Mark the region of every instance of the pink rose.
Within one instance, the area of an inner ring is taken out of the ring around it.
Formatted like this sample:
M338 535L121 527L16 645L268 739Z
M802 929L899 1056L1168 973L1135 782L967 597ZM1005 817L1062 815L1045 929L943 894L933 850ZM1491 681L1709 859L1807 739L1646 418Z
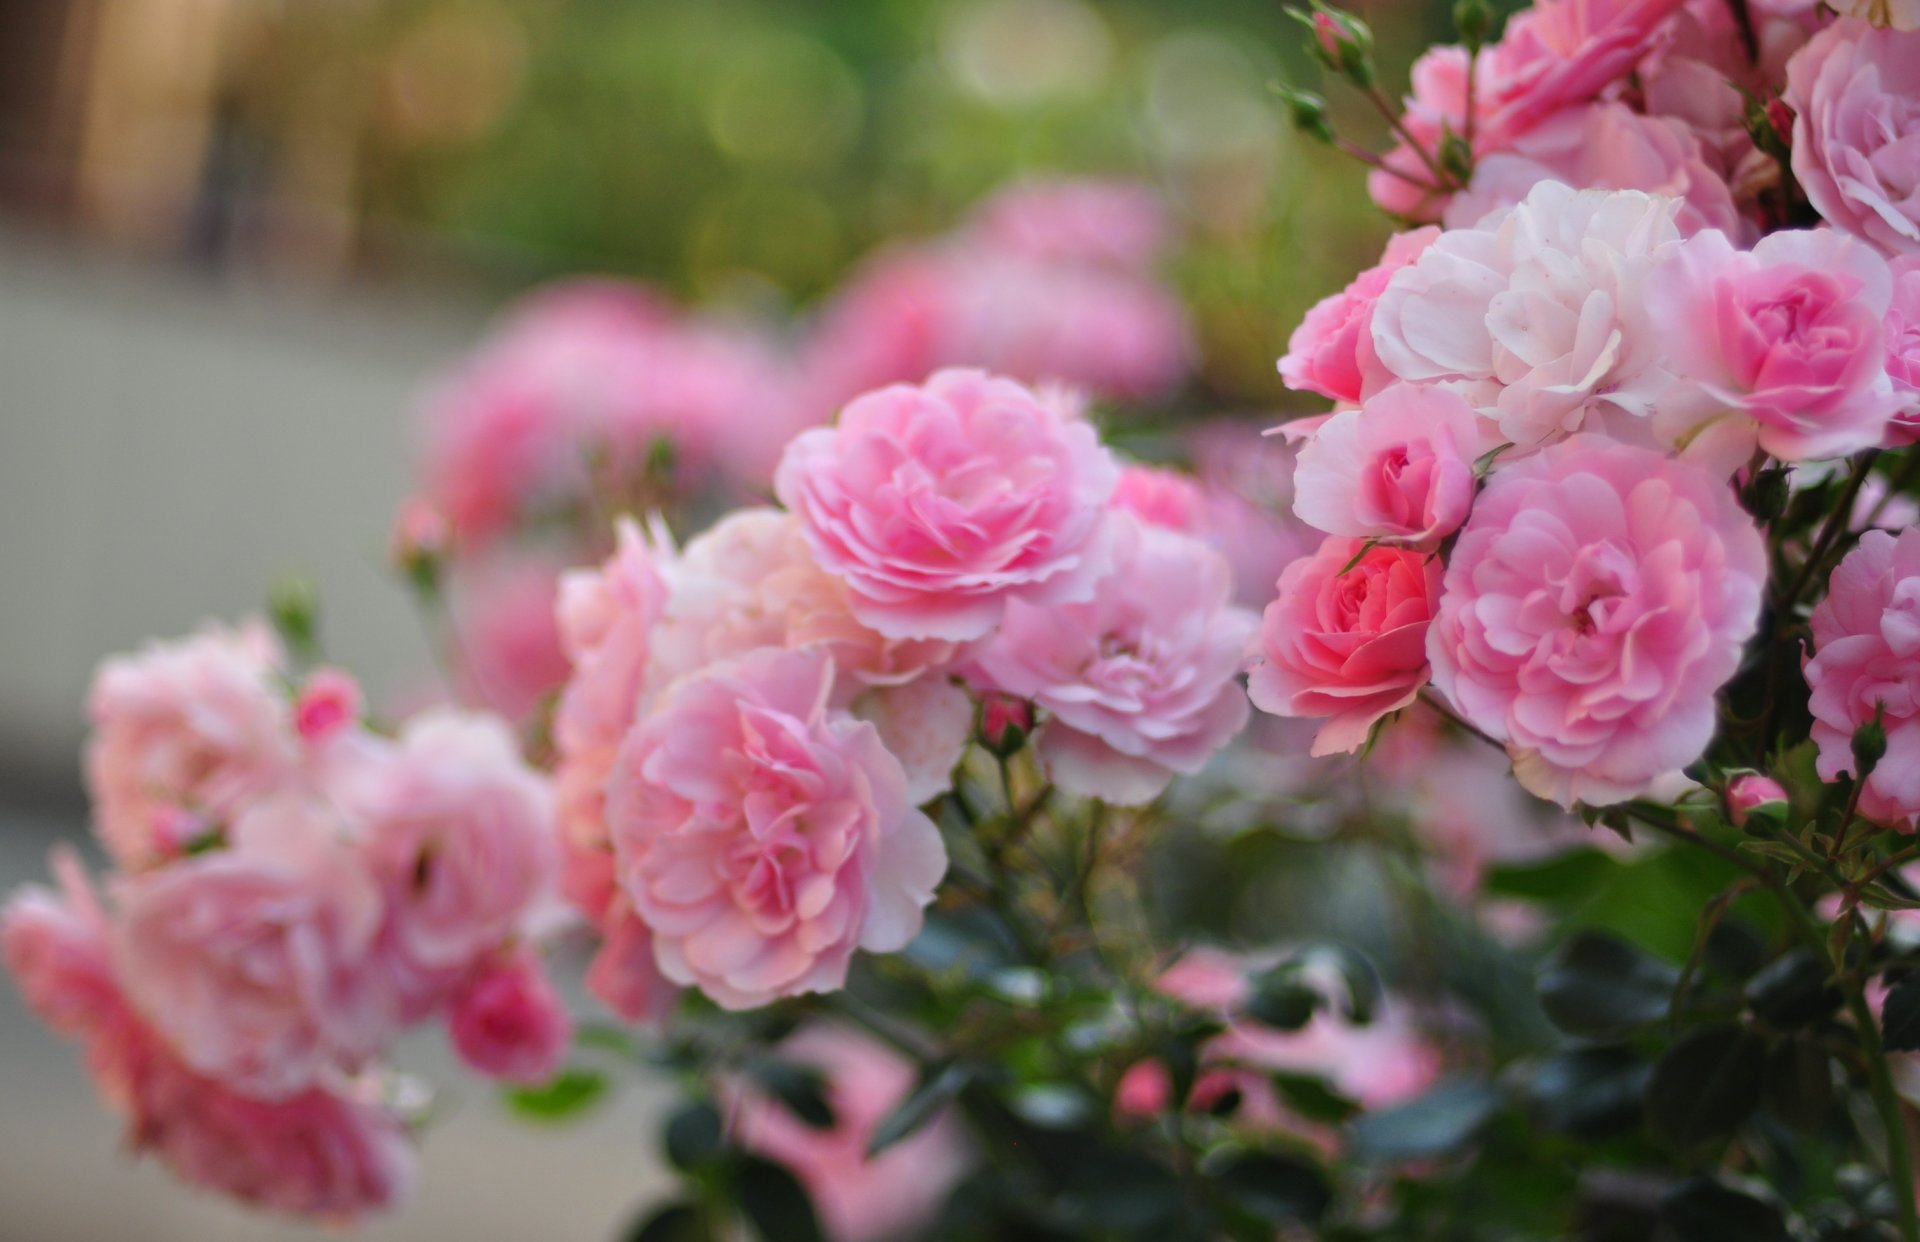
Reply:
M622 748L610 786L608 813L622 886L651 934L660 972L675 983L697 987L726 1009L748 1009L782 996L841 987L854 949L893 952L911 940L947 864L938 829L909 802L906 774L870 725L828 708L834 669L824 651L766 649L711 668L671 686Z
M1890 437L1901 445L1920 441L1920 254L1899 256L1889 264L1893 279L1891 300L1883 327L1886 350L1886 369L1896 397L1902 405L1889 426Z
M456 640L457 675L463 700L491 708L515 722L528 721L566 680L569 666L556 629L555 603L560 567L544 557L510 555L463 562L450 583L449 604Z
M1392 539L1427 545L1455 531L1468 514L1478 482L1474 472L1476 459L1498 446L1489 426L1457 392L1398 384L1369 399L1361 409L1340 411L1315 431L1300 452L1296 469L1294 511L1303 521L1329 534Z
M1163 204L1151 189L1135 183L1086 179L1034 179L1000 188L977 209L971 229L982 245L1045 262L1082 263L1136 270L1150 269L1164 251L1170 229Z
M1111 502L1115 508L1131 513L1146 523L1182 533L1199 534L1204 520L1205 496L1195 480L1174 470L1129 463L1123 468Z
M1406 382L1458 384L1483 415L1497 422L1503 438L1523 447L1543 443L1597 421L1621 435L1643 434L1634 425L1648 418L1673 380L1662 364L1663 342L1639 323L1647 274L1679 237L1672 201L1633 191L1579 191L1550 180L1534 187L1521 204L1470 229L1449 230L1390 280L1371 321L1375 348L1387 370Z
M195 857L131 878L118 891L121 918L115 945L118 970L133 1006L191 1069L263 1098L284 1098L306 1089L333 1067L356 1065L384 1045L393 1025L371 984L370 956L382 917L378 889L350 851L342 824L312 801L289 795L254 804L235 822L235 847Z
M1755 631L1766 570L1765 543L1726 485L1694 466L1594 436L1579 436L1495 470L1452 552L1436 619L1426 641L1435 685L1466 720L1508 748L1523 787L1561 803L1606 804L1637 796L1663 775L1682 769L1703 753L1715 729L1715 694L1737 669L1743 645Z
M1391 546L1367 547L1361 539L1329 537L1313 555L1294 562L1279 577L1276 599L1267 607L1250 668L1249 692L1255 706L1275 715L1328 718L1313 740L1312 755L1321 756L1360 749L1376 721L1412 703L1428 677L1426 637L1439 589L1441 567L1436 556Z
M1507 149L1486 156L1476 163L1470 185L1451 200L1444 217L1450 227L1472 226L1493 211L1518 204L1542 180L1557 180L1582 189L1640 190L1681 200L1675 223L1687 236L1711 227L1741 238L1757 231L1741 216L1726 180L1712 168L1699 139L1680 122L1664 117L1640 115L1620 102L1604 102L1567 108L1521 134Z
M464 1065L489 1078L536 1085L550 1080L563 1065L572 1040L572 1021L558 992L535 955L522 950L482 967L455 995L448 1017L449 1033Z
M789 1167L807 1188L826 1234L836 1242L873 1242L910 1236L930 1220L972 1163L960 1124L947 1112L871 1160L865 1153L874 1134L916 1084L913 1064L872 1038L838 1026L815 1024L803 1028L777 1046L780 1060L820 1071L825 1077L835 1124L829 1131L816 1130L791 1114L781 1103L755 1091L737 1091L734 1137L743 1146Z
M1788 63L1784 102L1794 110L1791 168L1813 206L1830 225L1867 240L1889 256L1920 251L1920 33L1876 29L1849 17L1822 31Z
M1375 306L1393 274L1417 259L1440 235L1440 229L1429 227L1398 234L1388 240L1380 262L1363 273L1341 291L1322 300L1310 309L1289 340L1287 354L1278 362L1281 375L1288 388L1318 393L1339 402L1357 403L1394 380L1375 352L1372 329Z
M553 894L558 869L551 794L544 780L524 763L511 734L498 719L443 710L420 714L405 725L379 788L370 796L364 852L370 869L386 894L387 920L382 942L410 1017L430 1007L478 961L512 939L539 902Z
M635 915L624 892L617 892L601 918L602 942L587 970L586 983L589 991L615 1013L630 1022L656 1021L667 1015L679 997L680 988L662 975L654 955L652 931Z
M1047 607L1011 604L1000 630L975 656L977 676L993 689L1032 700L1049 714L1036 740L1039 755L1055 782L1068 791L1118 804L1146 803L1163 791L1175 773L1194 774L1245 725L1250 710L1236 678L1246 644L1257 626L1253 614L1231 605L1232 571L1224 557L1191 537L1116 515L1116 565L1089 602Z
M62 844L53 851L52 864L60 890L28 885L16 891L0 911L0 951L29 1007L53 1030L91 1045L100 1040L124 1038L124 1030L133 1023L115 977L108 920L72 848ZM111 1097L124 1098L125 1084L103 1079L102 1090ZM96 1071L105 1067L95 1058Z
M1293 449L1278 436L1265 435L1243 422L1221 420L1191 428L1185 436L1206 501L1203 519L1204 536L1233 564L1236 602L1259 610L1270 600L1274 582L1287 565L1317 548L1322 536L1292 516L1292 481L1296 457Z
M223 831L245 801L283 781L295 767L297 750L287 698L277 685L283 655L270 629L257 620L233 629L210 626L184 641L153 644L140 654L109 659L97 671L88 708L95 732L86 752L86 769L100 836L119 864L133 870L174 857L198 838Z
M908 780L908 799L918 806L953 788L953 772L960 763L973 732L976 711L970 695L943 673L930 673L909 682L871 687L852 700L850 709L857 718L873 725L886 749L899 761Z
M1012 381L956 369L939 373L921 387L897 386L869 394L846 407L836 428L807 431L790 443L775 479L780 500L797 515L820 567L846 582L853 594L852 611L862 623L890 637L965 640L979 637L996 625L1010 598L1050 605L1085 600L1107 562L1100 521L1119 470L1090 425Z
M1711 415L1730 410L1750 421L1761 449L1788 461L1838 456L1880 444L1897 403L1886 375L1883 324L1890 301L1891 281L1886 263L1866 246L1836 231L1788 231L1763 238L1751 251L1737 251L1723 234L1710 231L1690 239L1670 254L1646 281L1651 327L1675 370Z
M1880 714L1887 741L1886 753L1867 778L1859 805L1862 815L1909 832L1920 817L1920 658L1920 533L1910 529L1897 536L1882 530L1867 531L1834 571L1826 597L1813 611L1814 656L1804 668L1812 692L1813 740L1819 745L1819 775L1828 780L1856 771L1851 746L1854 731Z

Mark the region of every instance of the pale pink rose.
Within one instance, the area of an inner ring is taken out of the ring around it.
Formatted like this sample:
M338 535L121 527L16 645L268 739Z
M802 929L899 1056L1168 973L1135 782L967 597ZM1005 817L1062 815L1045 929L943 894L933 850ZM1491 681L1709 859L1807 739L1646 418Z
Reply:
M1784 806L1789 800L1788 792L1779 782L1760 772L1745 772L1736 777L1727 786L1726 801L1728 813L1735 826L1744 826L1754 811L1770 805Z
M1877 26L1903 32L1920 31L1920 4L1912 0L1828 0L1829 7L1845 16L1868 21Z
M651 934L660 972L675 983L698 987L725 1009L749 1009L782 996L840 988L855 948L892 953L918 933L923 911L947 866L938 830L909 800L906 774L870 725L828 707L834 669L825 651L762 649L675 683L626 741L610 783L608 813L622 886Z
M797 515L819 566L847 583L853 594L852 610L862 623L890 637L965 640L982 636L996 624L1011 598L1052 605L1086 600L1107 562L1101 519L1119 472L1091 425L1015 382L972 371L942 371L921 387L897 386L866 395L847 407L835 428L804 432L789 445L775 481L780 500Z
M1819 0L1771 0L1749 4L1745 10L1746 30L1725 0L1689 0L1637 71L1646 113L1679 121L1697 136L1710 165L1728 182L1744 209L1756 209L1758 192L1779 184L1777 162L1757 150L1746 125L1746 98L1772 99L1784 81L1786 63L1823 24ZM1750 55L1747 41L1749 31L1759 55Z
M1862 815L1908 832L1920 817L1920 658L1920 531L1908 530L1898 535L1876 530L1865 533L1832 574L1826 598L1813 610L1814 656L1804 668L1812 693L1813 739L1819 746L1818 770L1825 780L1856 771L1850 744L1855 731L1880 713L1887 740L1886 753L1866 780L1860 803Z
M1195 480L1174 470L1138 464L1129 464L1123 467L1111 502L1115 508L1131 513L1146 523L1182 533L1200 534L1204 518L1205 496Z
M1380 361L1373 346L1372 323L1376 305L1394 273L1417 259L1440 235L1439 228L1427 227L1394 235L1387 243L1381 260L1338 293L1323 299L1311 309L1289 339L1287 354L1278 363L1283 381L1292 389L1318 393L1339 402L1356 403L1394 381L1393 376Z
M971 696L944 674L935 672L898 685L880 685L864 690L850 705L855 716L874 725L884 746L901 764L907 777L909 800L920 806L953 788L952 774L963 756L973 731L975 710Z
M1277 596L1266 610L1249 669L1249 692L1255 706L1279 716L1327 718L1313 740L1312 755L1319 756L1358 750L1378 720L1411 704L1429 678L1425 640L1439 594L1441 568L1437 556L1384 544L1370 548L1360 538L1328 537L1318 551L1289 565L1278 581Z
M1429 545L1456 530L1469 511L1478 482L1474 472L1476 459L1498 446L1489 426L1463 397L1446 389L1401 384L1377 393L1361 409L1340 411L1319 428L1300 451L1295 472L1294 511L1303 521L1329 534L1402 540Z
M537 957L523 949L480 968L453 999L447 1018L449 1033L463 1064L475 1072L494 1079L528 1084L546 1083L561 1069L572 1041L572 1022L563 1001Z
M198 838L223 831L244 803L287 778L296 765L297 751L288 699L276 683L284 660L277 641L266 624L251 620L234 629L209 625L188 639L152 644L139 654L112 658L99 667L90 693L89 714L95 731L86 752L86 771L100 838L123 868L136 869L174 857Z
M601 920L602 942L587 970L586 983L589 991L615 1013L629 1022L658 1021L666 1016L679 998L680 988L662 975L654 955L652 931L635 915L624 892L617 892Z
M1814 208L1832 226L1865 239L1888 255L1920 252L1920 33L1876 29L1857 19L1844 18L1820 33L1788 63L1784 102L1794 110L1791 168Z
M971 232L982 244L998 250L1048 262L1085 263L1143 271L1157 262L1166 248L1170 229L1163 204L1150 188L1136 183L1087 179L1033 179L1000 188L977 209Z
M515 722L529 721L568 677L569 665L561 645L555 618L555 601L561 569L545 557L494 556L462 563L452 578L449 595L457 676L463 701L493 709Z
M351 851L343 824L309 798L287 794L250 806L235 823L235 848L201 855L128 879L117 893L121 916L114 947L131 1003L189 1068L262 1098L282 1098L306 1089L333 1067L356 1065L385 1045L393 1023L372 987L371 955L382 914L378 888Z
M201 1078L161 1055L139 1077L129 1141L134 1150L151 1152L184 1182L224 1195L250 1207L342 1226L356 1224L371 1214L395 1210L409 1198L417 1177L414 1148L405 1124L360 1091L316 1087L284 1099L266 1100L240 1095L219 1082Z
M1436 687L1468 722L1509 748L1519 780L1530 792L1562 803L1606 804L1631 798L1697 759L1714 735L1717 690L1733 675L1756 624L1767 568L1764 541L1727 486L1700 468L1587 434L1496 469L1451 554L1437 617L1426 639Z
M55 1031L92 1046L96 1041L124 1038L124 1029L133 1023L115 976L107 917L85 876L77 852L64 844L53 851L52 867L59 885L58 891L31 884L15 891L0 910L0 951L30 1009ZM110 1098L124 1100L126 1085L102 1076L101 1089ZM95 1072L108 1068L95 1058Z
M1176 773L1194 774L1245 725L1250 710L1236 678L1243 654L1257 624L1254 614L1231 605L1232 572L1225 558L1192 537L1115 515L1115 567L1089 602L1045 607L1014 603L998 631L975 655L974 676L993 689L1031 700L1048 713L1037 737L1038 754L1054 782L1067 791L1117 804L1142 804L1161 794Z
M865 1151L878 1128L906 1098L917 1080L913 1063L868 1036L841 1026L813 1023L779 1043L775 1052L783 1062L815 1069L823 1075L836 1124L827 1131L816 1130L792 1114L778 1101L751 1089L735 1089L734 1138L742 1147L777 1161L795 1173L810 1194L825 1233L836 1242L875 1242L911 1236L931 1219L973 1162L962 1129L950 1111L941 1113L920 1130L870 1160Z
M1749 423L1760 448L1787 461L1839 456L1880 444L1898 403L1886 374L1883 323L1890 303L1891 279L1886 263L1868 247L1837 231L1821 229L1781 232L1762 239L1751 251L1737 251L1725 236L1712 230L1690 239L1667 256L1645 283L1650 324L1674 371L1710 412L1730 411Z
M1540 181L1556 180L1581 189L1637 190L1677 199L1681 203L1674 220L1685 235L1713 227L1736 237L1749 237L1758 231L1741 215L1726 179L1712 167L1698 137L1676 119L1642 115L1616 101L1567 108L1518 136L1509 148L1486 156L1477 163L1469 186L1451 200L1444 217L1450 227L1470 227L1492 212L1518 204Z
M1679 238L1672 201L1633 191L1580 191L1550 180L1534 187L1521 204L1470 229L1450 230L1389 281L1371 321L1375 348L1390 373L1413 383L1457 383L1506 440L1525 447L1543 443L1599 420L1626 433L1651 414L1673 379L1662 364L1663 342L1639 322L1646 276Z
M1890 439L1902 445L1920 441L1920 254L1899 256L1889 264L1893 280L1891 299L1884 325L1887 373L1901 407L1889 426Z
M419 1016L479 961L513 939L531 913L556 890L558 863L551 791L541 776L526 765L509 730L496 718L443 710L421 714L405 724L380 787L369 797L363 850L370 870L384 890L387 910L381 949L393 971L408 1017Z

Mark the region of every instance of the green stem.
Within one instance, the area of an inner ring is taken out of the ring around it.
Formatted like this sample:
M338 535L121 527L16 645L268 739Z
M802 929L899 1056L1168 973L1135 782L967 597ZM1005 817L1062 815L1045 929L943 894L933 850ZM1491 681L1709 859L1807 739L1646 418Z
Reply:
M1878 450L1870 450L1861 457L1801 568L1782 600L1782 612L1790 612L1825 560L1832 547L1851 526L1852 510L1878 456Z

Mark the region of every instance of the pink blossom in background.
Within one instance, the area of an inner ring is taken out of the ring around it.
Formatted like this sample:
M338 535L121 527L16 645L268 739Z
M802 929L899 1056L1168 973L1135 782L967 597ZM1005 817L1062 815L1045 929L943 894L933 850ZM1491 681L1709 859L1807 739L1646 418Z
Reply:
M30 884L16 891L0 909L0 951L28 1006L55 1031L83 1042L124 1041L128 1027L135 1024L115 975L107 915L86 876L77 852L64 844L52 851L51 864L58 890ZM104 1095L123 1103L130 1088L120 1071L120 1059L89 1056Z
M1378 720L1412 703L1428 677L1426 637L1439 592L1441 566L1437 556L1384 544L1370 548L1358 538L1329 537L1317 552L1288 566L1278 581L1276 598L1266 608L1249 670L1249 692L1255 706L1275 715L1326 719L1313 740L1311 754L1321 756L1358 750Z
M1920 252L1920 33L1876 29L1857 19L1844 18L1820 33L1788 62L1784 101L1794 112L1791 167L1811 203L1828 224L1866 240L1888 255Z
M1534 187L1521 204L1472 228L1449 230L1391 279L1371 321L1376 352L1389 371L1406 382L1458 384L1485 416L1497 422L1503 438L1523 447L1543 443L1597 420L1631 435L1671 384L1659 338L1639 323L1648 273L1679 238L1673 201L1633 191L1579 191L1550 180Z
M1759 99L1777 95L1789 58L1806 44L1822 23L1818 0L1767 0L1746 5L1745 15L1759 55L1750 58L1745 31L1725 0L1688 0L1638 71L1646 113L1679 122L1697 137L1709 165L1727 184L1745 211L1754 211L1759 190L1778 184L1780 172L1773 158L1757 150L1745 122L1747 92Z
M745 1088L734 1092L733 1137L742 1146L787 1166L801 1180L817 1209L825 1233L836 1242L877 1242L909 1236L932 1218L973 1163L961 1125L947 1112L871 1160L865 1154L873 1134L915 1087L916 1075L912 1063L868 1036L843 1027L816 1023L783 1040L775 1050L782 1061L823 1073L835 1124L829 1131L816 1130L791 1114L778 1100Z
M463 562L453 577L449 593L456 671L463 700L491 709L516 722L528 721L566 680L569 668L556 623L555 604L561 569L547 557L505 553Z
M1716 691L1731 677L1756 626L1766 570L1764 541L1727 487L1705 471L1654 453L1586 434L1498 468L1484 489L1450 558L1437 616L1427 638L1435 686L1468 722L1508 747L1520 783L1533 793L1562 803L1605 804L1630 798L1696 759L1714 735Z
M121 915L113 950L131 1003L184 1063L196 1071L263 1098L285 1098L313 1085L335 1066L354 1067L380 1047L396 1028L372 987L370 961L382 916L379 888L349 847L342 822L314 800L291 793L251 805L235 823L235 848L204 854L126 880L115 892Z
M1908 832L1920 817L1920 603L1920 531L1910 529L1898 535L1876 530L1866 532L1833 572L1825 599L1815 608L1812 619L1814 655L1804 669L1812 693L1813 737L1819 748L1818 770L1825 780L1856 771L1850 744L1855 731L1880 713L1887 738L1887 752L1865 781L1859 809L1864 816Z
M1581 189L1639 190L1680 200L1675 220L1682 233L1690 235L1710 227L1747 240L1758 231L1742 216L1728 183L1712 164L1698 137L1677 119L1642 115L1615 101L1568 108L1526 131L1507 148L1478 160L1468 187L1451 199L1444 216L1449 227L1470 227L1494 211L1516 205L1540 182L1553 179Z
M1040 261L1105 265L1123 269L1147 270L1160 260L1169 244L1171 231L1164 204L1150 188L1133 182L1061 178L1018 181L995 192L976 209L971 230L984 246L1000 252L1021 255Z
M1185 437L1205 502L1199 531L1233 566L1235 603L1260 609L1271 599L1274 582L1289 563L1315 550L1322 537L1291 514L1295 451L1278 437L1265 434L1248 422L1220 419L1189 428Z
M1145 523L1181 533L1198 534L1203 528L1206 498L1199 485L1193 478L1178 471L1147 465L1129 464L1123 467L1111 502L1115 508L1132 514Z
M1072 792L1121 804L1144 804L1162 792L1176 773L1194 774L1245 725L1250 710L1235 677L1257 623L1253 613L1231 605L1232 572L1225 558L1190 536L1115 515L1115 566L1089 602L1041 607L1014 602L998 631L975 655L976 676L990 688L1033 701L1049 715L1039 734L1036 751L1057 785Z
M610 784L608 813L622 886L651 933L660 972L675 983L697 987L726 1009L748 1009L782 996L841 987L854 949L893 952L911 940L947 864L938 830L909 801L907 775L870 725L828 708L834 669L824 651L758 650L676 683L626 741Z
M487 1077L526 1084L546 1083L561 1069L572 1041L572 1022L563 1001L537 957L521 950L486 965L467 981L453 1000L447 1024L455 1048L465 1066Z
M1920 253L1897 257L1889 265L1893 283L1888 311L1883 325L1887 373L1900 408L1889 425L1889 438L1898 445L1920 441Z
M1763 238L1751 251L1739 251L1717 231L1696 236L1670 254L1646 281L1651 324L1673 368L1709 411L1732 411L1751 421L1759 447L1784 460L1835 457L1880 444L1898 404L1886 374L1883 323L1890 301L1891 279L1886 263L1868 247L1839 232L1821 229L1783 232Z
M368 810L364 854L385 895L387 918L381 948L396 979L407 1019L413 1020L434 1006L483 958L511 941L541 904L556 897L558 861L552 795L545 778L524 763L511 732L496 718L438 710L413 718L402 728L392 760Z
M1287 354L1279 360L1280 375L1289 388L1318 393L1339 402L1357 403L1395 380L1376 354L1371 327L1377 302L1394 273L1416 260L1440 235L1439 228L1427 227L1400 233L1389 239L1379 263L1361 274L1343 290L1324 299L1311 308L1290 337Z
M1319 427L1299 452L1294 481L1294 511L1303 521L1329 534L1394 539L1427 545L1455 531L1468 514L1478 482L1474 472L1476 459L1499 446L1490 426L1456 391L1402 384L1381 391L1359 409L1340 411Z
M288 703L276 684L285 658L266 623L251 620L234 629L210 625L188 639L151 645L137 655L115 657L103 663L95 678L87 705L94 731L84 758L99 837L121 865L133 870L174 857L198 837L223 830L242 802L284 780L296 763L296 745Z
M970 370L939 372L921 387L898 386L865 395L847 407L836 427L805 431L789 445L775 480L780 500L797 516L820 567L846 582L853 594L852 610L862 623L890 637L969 640L993 628L1011 598L1049 604L1084 601L1108 562L1100 518L1118 480L1118 469L1091 424L1013 381Z

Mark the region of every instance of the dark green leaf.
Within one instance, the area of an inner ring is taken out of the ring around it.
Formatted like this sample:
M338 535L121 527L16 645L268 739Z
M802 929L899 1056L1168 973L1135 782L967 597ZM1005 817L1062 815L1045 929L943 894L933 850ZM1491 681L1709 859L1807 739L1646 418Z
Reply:
M1584 930L1570 938L1544 967L1538 982L1541 1004L1551 1022L1569 1033L1599 1039L1617 1038L1666 1016L1679 973L1675 967L1612 935Z
M733 1182L738 1208L765 1242L822 1242L822 1236L813 1205L802 1185L783 1165L755 1156L742 1156L733 1169Z
M1829 1054L1811 1033L1803 1033L1782 1042L1770 1053L1766 1077L1765 1099L1772 1112L1784 1122L1806 1133L1814 1132L1824 1125L1832 1109L1833 1083Z
M1644 1094L1648 1118L1656 1134L1674 1147L1688 1148L1729 1134L1751 1114L1761 1097L1767 1050L1762 1040L1732 1023L1717 1023L1689 1032L1659 1059Z
M1842 1001L1841 993L1829 983L1827 965L1809 950L1796 949L1781 956L1759 972L1749 982L1745 991L1746 1002L1756 1014L1774 1027L1790 1029L1808 1024L1834 1011Z
M1494 867L1488 874L1484 887L1489 894L1555 904L1570 904L1584 898L1598 888L1609 875L1620 869L1620 863L1598 849L1578 849L1538 863Z
M1268 1076L1291 1111L1306 1120L1336 1124L1343 1123L1359 1111L1357 1104L1339 1093L1321 1079L1305 1074L1277 1072Z
M695 1101L680 1110L667 1122L664 1133L664 1146L669 1163L682 1171L693 1172L713 1164L724 1154L726 1146L723 1121L717 1110L705 1101Z
M1655 1235L1658 1242L1785 1242L1790 1237L1781 1213L1772 1205L1701 1176L1681 1183L1662 1197L1659 1231Z
M1303 1027L1311 1020L1321 1001L1319 993L1299 976L1297 971L1281 970L1268 972L1255 980L1244 1008L1246 1015L1264 1025L1280 1031L1294 1031Z
M1361 1163L1387 1163L1436 1157L1452 1152L1470 1142L1499 1107L1500 1095L1489 1085L1480 1081L1457 1079L1443 1082L1424 1096L1403 1105L1358 1117L1351 1128L1350 1154Z
M676 1203L662 1207L639 1222L626 1237L626 1242L711 1242L713 1235L700 1211L694 1204Z
M1625 1048L1592 1048L1565 1052L1549 1058L1538 1067L1528 1085L1535 1111L1547 1129L1587 1139L1605 1138L1637 1128L1642 1118L1642 1094L1653 1066Z
M935 1118L973 1080L969 1068L959 1064L949 1063L929 1067L915 1087L875 1129L868 1144L867 1154L870 1159L915 1133Z
M1186 1208L1181 1181L1170 1168L1140 1153L1102 1146L1090 1146L1072 1163L1064 1189L1063 1206L1097 1233L1115 1232L1138 1235L1163 1229L1180 1219Z
M570 1119L588 1110L602 1099L610 1088L605 1076L596 1071L575 1068L563 1071L551 1081L539 1087L511 1088L504 1093L505 1100L514 1111L525 1118L546 1122L558 1122Z
M1227 1157L1219 1166L1209 1169L1215 1184L1242 1209L1272 1224L1317 1222L1331 1203L1331 1190L1320 1171L1304 1161L1282 1155L1258 1152L1240 1152Z
M1889 1051L1909 1051L1920 1050L1920 972L1909 975L1893 986L1887 995L1882 1013L1882 1029L1885 1046Z
M828 1096L826 1076L816 1067L769 1059L754 1061L748 1068L748 1072L757 1083L781 1102L786 1109L809 1127L819 1130L831 1130L837 1122Z

